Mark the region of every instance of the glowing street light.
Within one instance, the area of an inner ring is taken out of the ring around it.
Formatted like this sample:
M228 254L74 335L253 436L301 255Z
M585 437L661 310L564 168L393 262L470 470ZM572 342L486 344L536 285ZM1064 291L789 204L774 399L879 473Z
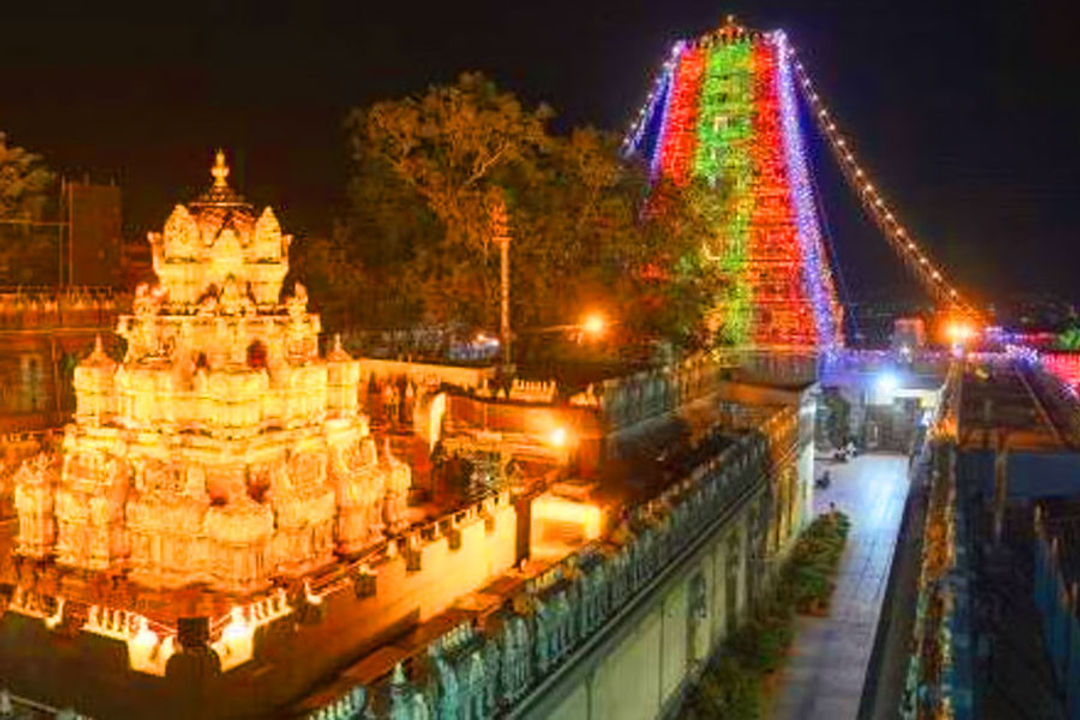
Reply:
M946 329L946 333L951 342L957 345L961 345L973 339L976 335L976 331L970 323L965 321L956 321L950 323Z
M599 313L591 313L582 321L581 328L585 334L594 338L602 336L606 330L607 323L603 315Z
M556 448L563 448L567 443L568 437L565 428L561 427L556 427L551 432L549 436L549 443Z
M893 393L899 386L899 379L896 374L890 371L884 371L877 377L876 382L878 389L884 393Z

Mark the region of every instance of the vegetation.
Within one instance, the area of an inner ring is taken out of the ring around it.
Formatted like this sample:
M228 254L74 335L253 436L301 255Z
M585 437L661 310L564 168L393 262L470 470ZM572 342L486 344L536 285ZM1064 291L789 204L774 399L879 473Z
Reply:
M834 588L833 577L843 552L851 521L842 512L833 512L819 516L800 536L785 567L781 584L797 611L801 613L823 613Z
M1075 352L1080 351L1080 327L1073 324L1055 336L1055 349L1070 352Z
M348 119L352 158L347 208L331 237L310 239L297 246L297 273L302 273L330 329L427 327L495 330L498 324L499 250L490 243L489 209L497 196L505 201L510 215L512 325L527 336L527 330L576 324L587 311L600 310L617 321L619 344L661 339L680 347L701 346L712 337L705 321L720 291L718 275L707 272L703 255L725 206L725 192L699 185L650 189L646 169L621 157L616 136L588 127L557 135L547 126L554 113L545 105L530 109L480 74L463 74L455 85L429 88L426 93L353 111Z
M0 221L40 221L47 208L56 177L45 165L41 156L20 147L8 144L4 133L0 131ZM0 284L9 285L50 283L56 281L56 231L26 224L0 222Z
M839 511L818 516L799 537L790 557L781 571L774 593L740 629L732 635L711 662L688 697L681 716L695 720L756 720L762 717L763 707L762 696L764 679L779 670L794 637L793 622L795 613L820 613L826 605L834 587L832 578L839 562L850 526L848 517Z
M850 405L840 393L837 387L824 388L823 399L826 407L825 430L830 443L835 447L842 447L849 434L850 416Z

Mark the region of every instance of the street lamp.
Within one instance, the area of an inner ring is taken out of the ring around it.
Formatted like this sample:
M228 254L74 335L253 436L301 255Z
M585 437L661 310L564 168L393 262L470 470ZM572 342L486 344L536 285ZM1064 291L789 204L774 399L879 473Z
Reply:
M595 338L599 338L605 333L607 325L606 321L603 315L597 312L593 312L586 316L581 324L581 329L585 335Z
M502 347L504 366L509 367L512 360L511 346L509 283L509 246L511 241L507 211L501 192L496 192L490 206L490 215L492 239L500 248L500 273L501 287L500 318L500 339Z
M962 345L973 339L976 335L976 331L970 322L962 320L949 323L945 332L954 345Z
M529 334L536 334L563 333L575 340L580 341L585 337L597 339L603 336L611 325L603 314L598 312L593 312L582 318L581 322L523 329L518 331L520 335Z

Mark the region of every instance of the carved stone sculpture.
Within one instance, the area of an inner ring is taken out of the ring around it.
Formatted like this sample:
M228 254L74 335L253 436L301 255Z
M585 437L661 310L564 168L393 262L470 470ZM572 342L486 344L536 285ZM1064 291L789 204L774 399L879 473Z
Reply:
M14 475L14 500L19 519L18 551L25 556L43 557L51 553L56 539L56 526L54 514L54 495L58 477L52 456L42 454L24 462Z

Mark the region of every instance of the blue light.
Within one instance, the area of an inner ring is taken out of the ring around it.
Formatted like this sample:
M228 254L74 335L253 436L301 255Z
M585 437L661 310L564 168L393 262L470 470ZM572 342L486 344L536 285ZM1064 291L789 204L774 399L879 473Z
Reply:
M899 386L899 379L895 373L891 371L883 371L878 376L876 380L876 386L880 391L890 393L896 390Z
M804 282L811 300L819 343L827 349L842 343L839 310L835 302L835 293L816 211L808 160L803 145L791 68L792 56L783 31L777 31L770 36L777 49L779 76L779 96L788 173L803 259Z

